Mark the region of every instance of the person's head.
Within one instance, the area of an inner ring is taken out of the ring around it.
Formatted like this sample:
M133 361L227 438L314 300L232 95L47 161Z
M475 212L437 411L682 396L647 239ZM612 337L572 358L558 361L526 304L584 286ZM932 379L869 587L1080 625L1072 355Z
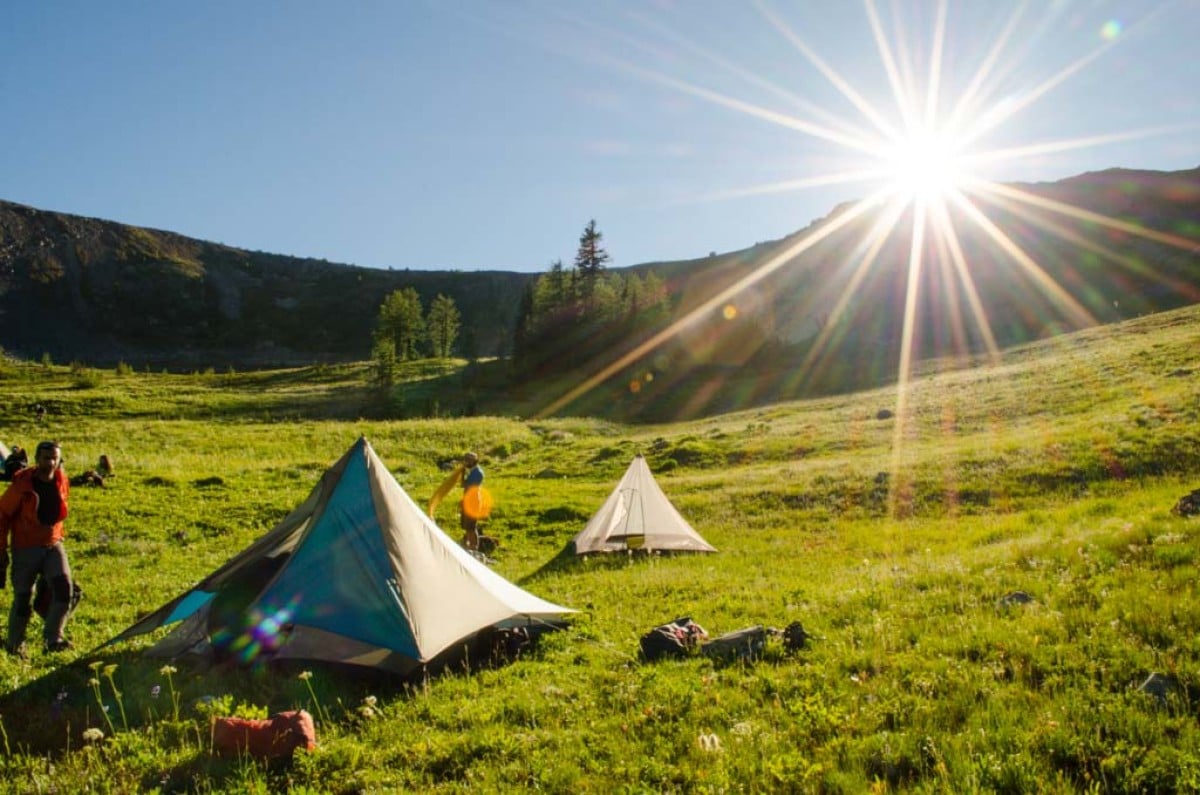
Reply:
M61 465L61 448L58 442L49 440L40 442L36 447L35 456L35 465L38 475L46 479Z
M466 452L463 457L463 464L469 468L474 467L478 462L478 457L476 453L472 452Z

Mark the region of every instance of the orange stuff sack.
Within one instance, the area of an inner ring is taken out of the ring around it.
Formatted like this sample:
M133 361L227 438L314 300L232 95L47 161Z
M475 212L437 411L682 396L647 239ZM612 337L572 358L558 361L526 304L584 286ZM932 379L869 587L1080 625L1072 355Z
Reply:
M220 755L248 755L256 757L270 758L291 756L297 747L311 752L316 746L315 726L310 714L304 710L277 713L265 720L228 717L214 719L212 730L213 750Z

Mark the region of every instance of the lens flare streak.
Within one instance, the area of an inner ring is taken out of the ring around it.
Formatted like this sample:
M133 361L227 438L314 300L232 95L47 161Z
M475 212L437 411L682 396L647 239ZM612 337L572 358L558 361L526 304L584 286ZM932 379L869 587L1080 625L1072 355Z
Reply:
M582 382L537 412L537 419L549 416L605 381L610 377L654 350L686 328L764 278L800 254L836 232L880 203L888 194L881 190L862 200L811 234L804 237L739 281L707 300L687 314Z
M536 416L550 416L726 306L737 306L736 297L871 211L878 215L836 272L852 266L829 314L817 318L818 330L794 377L800 382L818 366L867 276L876 268L895 267L905 281L900 339L890 501L894 512L901 510L906 487L899 475L905 438L912 426L907 416L910 382L918 350L922 306L942 305L956 351L970 352L971 329L992 361L998 357L999 345L972 270L994 260L967 255L961 230L980 230L1003 262L1011 263L1075 328L1097 324L1094 314L1049 274L1019 242L980 207L1001 208L1035 228L1142 275L1145 266L1046 216L1054 216L1138 237L1193 253L1200 251L1199 240L1114 218L985 178L975 171L982 166L1174 134L1200 126L1176 124L989 148L980 145L985 138L1080 73L1161 12L1161 7L1129 27L1111 19L1097 32L1097 43L1039 82L1000 93L1016 72L1017 58L1005 60L1007 51L1029 41L1018 37L1019 26L1039 4L1023 0L1007 16L963 88L952 96L946 79L951 3L938 0L925 41L910 47L900 4L891 3L890 33L874 0L864 0L865 20L895 109L881 109L819 54L766 0L754 0L753 8L862 118L846 119L640 16L643 26L739 78L783 98L821 122L772 109L683 78L625 61L614 61L619 68L687 96L842 147L863 161L864 165L747 187L706 192L687 201L729 200L823 186L875 182L884 186L814 228L732 285L722 289L543 408ZM882 262L885 246L901 230L900 217L911 211L906 267ZM1061 18L1060 8L1047 10L1033 37ZM1197 292L1166 275L1162 278L1182 295ZM927 57L927 68L919 71L916 55Z

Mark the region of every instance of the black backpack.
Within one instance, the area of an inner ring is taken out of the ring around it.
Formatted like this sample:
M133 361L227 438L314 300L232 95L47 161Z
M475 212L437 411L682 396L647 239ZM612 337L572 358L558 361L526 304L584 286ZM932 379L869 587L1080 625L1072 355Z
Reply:
M700 642L707 639L707 634L701 626L687 617L683 617L666 624L658 626L643 635L640 639L641 654L644 660L651 661L666 657L678 658L688 656Z

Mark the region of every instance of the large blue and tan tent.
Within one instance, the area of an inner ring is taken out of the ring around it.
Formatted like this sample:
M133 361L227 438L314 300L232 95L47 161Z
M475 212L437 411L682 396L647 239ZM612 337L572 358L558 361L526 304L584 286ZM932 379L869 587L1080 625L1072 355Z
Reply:
M234 658L247 663L262 660L305 660L364 666L405 675L423 668L490 630L523 626L537 628L558 625L571 610L532 595L497 574L453 541L412 501L364 439L360 438L323 476L306 501L268 533L196 585L121 633L109 643L125 640L173 624L179 625L146 651L152 656L178 658L193 655Z

